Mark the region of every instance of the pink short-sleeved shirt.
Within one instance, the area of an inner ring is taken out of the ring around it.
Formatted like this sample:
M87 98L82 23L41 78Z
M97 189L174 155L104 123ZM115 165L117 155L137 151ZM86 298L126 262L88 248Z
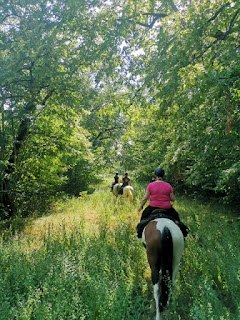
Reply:
M168 183L163 181L159 182L156 181L149 184L146 189L150 192L150 201L149 205L153 207L164 208L171 208L172 206L171 202L170 201L170 193L173 193L173 189L171 185Z

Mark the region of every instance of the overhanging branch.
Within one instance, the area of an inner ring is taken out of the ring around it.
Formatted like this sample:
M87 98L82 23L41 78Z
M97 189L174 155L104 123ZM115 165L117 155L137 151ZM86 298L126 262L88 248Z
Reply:
M231 4L228 2L223 5L222 6L218 11L217 9L217 12L213 15L214 16L207 21L209 23L217 18L220 13L227 7Z

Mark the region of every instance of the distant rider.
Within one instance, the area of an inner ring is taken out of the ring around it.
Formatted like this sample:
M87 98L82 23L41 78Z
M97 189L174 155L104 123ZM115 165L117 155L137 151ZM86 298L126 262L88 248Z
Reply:
M118 172L117 172L114 177L114 182L112 182L111 189L111 193L113 191L113 187L114 185L119 183L119 177Z
M129 177L127 171L122 179L122 186L119 188L117 196L120 194L122 195L123 193L123 188L129 185L131 186L131 181Z

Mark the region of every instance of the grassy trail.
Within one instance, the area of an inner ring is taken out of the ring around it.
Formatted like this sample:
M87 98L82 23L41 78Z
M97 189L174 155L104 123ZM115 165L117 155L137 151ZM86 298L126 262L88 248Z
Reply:
M116 200L110 192L110 181L106 180L91 196L84 195L80 198L57 204L55 209L47 216L26 221L20 232L16 232L19 221L8 231L3 230L0 240L0 320L18 319L81 320L152 320L155 314L149 268L146 259L145 251L140 240L136 238L135 228L140 215L136 212L145 191L145 186L134 185L134 200L132 205L125 199ZM191 233L188 237L171 305L163 316L163 320L209 320L235 320L239 319L240 284L239 221L231 212L220 206L177 197L175 207L179 212L183 220L191 229Z

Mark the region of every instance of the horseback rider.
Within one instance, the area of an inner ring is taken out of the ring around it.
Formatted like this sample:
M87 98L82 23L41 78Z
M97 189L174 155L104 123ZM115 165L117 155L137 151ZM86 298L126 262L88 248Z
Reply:
M171 202L174 202L175 200L174 192L172 186L168 183L163 181L163 177L165 173L163 169L158 167L155 171L155 173L156 181L152 182L147 186L145 194L140 207L138 210L139 213L142 210L144 205L150 197L150 202L148 207L146 207L142 214L140 221L149 217L153 210L161 208L162 209L167 209L169 215L180 221L180 220L179 216L177 212L172 206Z
M174 209L171 202L174 202L175 200L174 192L172 187L169 183L162 181L165 173L162 168L156 168L155 173L156 181L152 182L147 186L145 195L142 200L140 208L139 207L138 212L142 211L145 204L150 197L149 205L143 210L139 225L143 225L143 220L146 221L151 217L151 214L154 215L153 211L157 209L164 209L164 216L177 222L182 225L179 216L178 212Z
M117 172L114 177L114 182L112 182L111 189L112 192L113 190L113 186L118 183L119 183L119 179L118 172Z
M131 181L129 177L127 171L122 179L122 186L119 188L117 196L120 194L122 195L123 193L123 188L129 185L131 186Z

